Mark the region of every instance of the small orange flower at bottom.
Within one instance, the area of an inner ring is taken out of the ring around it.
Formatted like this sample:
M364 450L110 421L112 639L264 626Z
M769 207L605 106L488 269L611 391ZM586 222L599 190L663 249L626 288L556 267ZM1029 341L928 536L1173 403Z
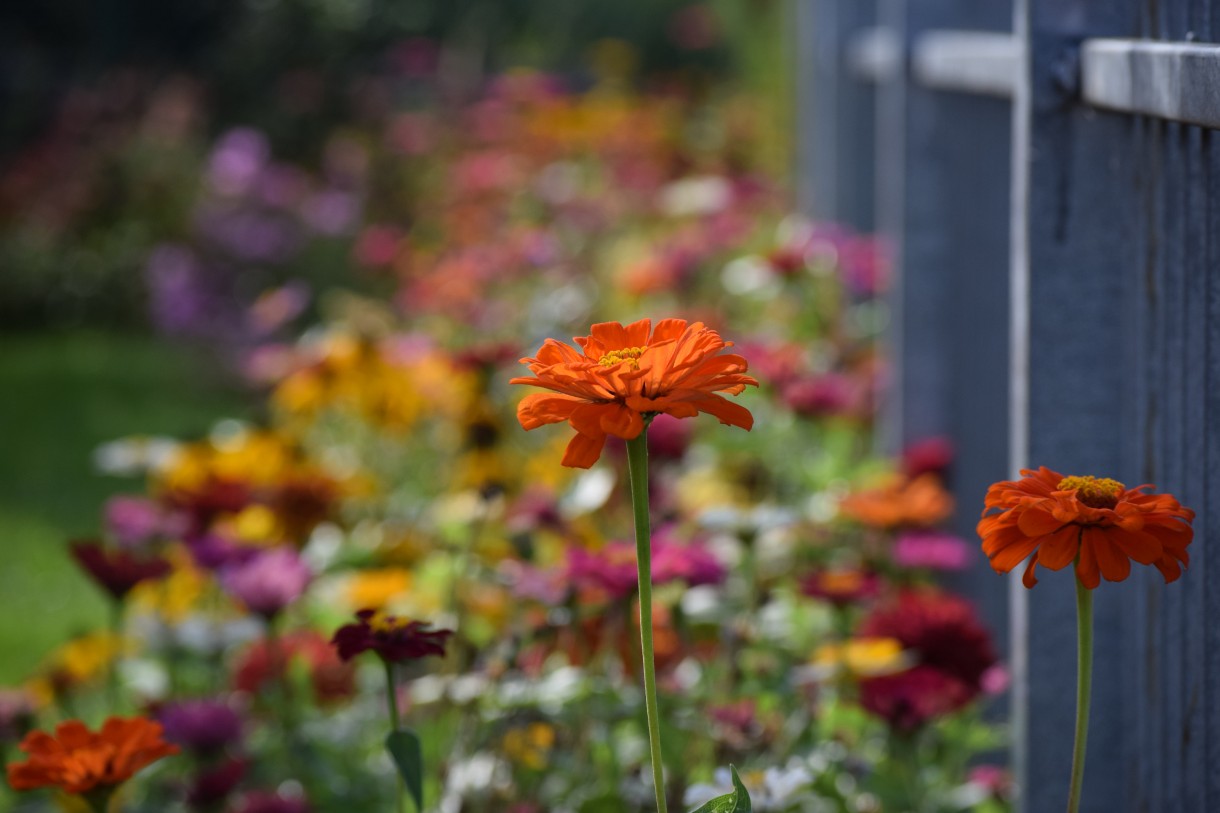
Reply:
M1035 585L1037 564L1056 571L1074 563L1080 583L1091 590L1099 585L1101 576L1112 583L1129 577L1131 561L1158 567L1167 583L1177 580L1190 560L1186 549L1192 540L1194 512L1184 507L1172 495L1143 493L1154 486L1144 485L1129 489L1115 480L1090 476L1066 476L1042 466L1037 470L1021 470L1022 480L993 483L986 494L983 517L976 527L993 569L1004 574L1030 556L1023 582L1028 589Z
M144 767L166 756L178 753L179 747L163 740L161 725L149 719L109 717L98 732L93 732L77 719L57 725L54 737L42 731L33 731L24 738L18 747L28 755L27 761L7 764L9 786L16 790L30 790L54 786L72 794L106 793L124 782Z
M509 383L530 385L553 391L528 395L518 405L518 420L526 431L548 424L566 422L577 432L565 451L562 465L587 469L599 459L608 435L631 441L643 433L647 416L665 413L677 418L693 417L701 412L713 415L724 424L750 429L753 423L751 412L717 394L722 391L734 395L759 382L747 375L748 364L741 355L720 353L732 345L701 323L672 318L659 321L654 329L647 318L625 326L616 322L593 324L590 336L576 338L584 353L553 339L546 339L536 357L521 359L535 377L516 377Z

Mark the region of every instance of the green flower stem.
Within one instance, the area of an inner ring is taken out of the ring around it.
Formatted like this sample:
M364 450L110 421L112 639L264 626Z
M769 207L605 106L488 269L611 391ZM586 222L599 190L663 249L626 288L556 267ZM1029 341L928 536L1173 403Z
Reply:
M651 763L657 803L658 813L667 813L660 736L660 724L656 684L653 637L650 523L648 489L647 427L636 438L627 441L628 465L636 538L640 612L640 623L646 711L649 736Z
M392 731L398 731L401 726L397 692L397 685L395 677L395 664L388 660L383 660L386 674L386 691ZM405 780L396 767L395 773L397 777L397 808L404 813L408 812Z
M1077 577L1076 589L1078 624L1078 669L1077 708L1070 788L1067 809L1068 813L1075 813L1079 811L1083 780L1091 694L1091 680L1093 656L1093 601L1092 591L1083 585Z
M109 714L114 715L120 714L120 690L118 668L122 650L123 616L124 605L121 599L113 599L110 605L110 630L114 644L116 648L108 664L106 685Z

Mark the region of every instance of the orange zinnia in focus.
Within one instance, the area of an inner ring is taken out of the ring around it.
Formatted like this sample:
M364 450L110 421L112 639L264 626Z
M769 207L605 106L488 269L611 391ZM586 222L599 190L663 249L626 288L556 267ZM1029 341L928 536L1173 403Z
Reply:
M1086 476L1067 477L1042 466L1037 471L1021 470L1022 480L994 483L987 492L983 517L977 526L984 550L996 572L1009 572L1029 555L1030 560L1022 581L1028 589L1037 583L1036 568L1038 564L1057 571L1075 562L1079 582L1089 589L1097 588L1101 576L1111 582L1127 579L1131 560L1159 568L1167 584L1177 579L1189 561L1186 548L1192 540L1194 512L1184 507L1171 495L1142 493L1150 484L1128 489L1116 480Z
M944 488L935 474L927 473L910 480L898 479L884 487L852 493L839 504L842 513L864 524L884 529L891 529L904 526L911 527L928 527L936 525L949 517L953 510L954 504L951 496Z
M10 763L7 767L9 785L16 790L29 790L47 787L57 787L69 793L80 794L111 789L125 781L141 769L165 756L178 753L178 747L163 740L161 725L148 719L110 717L96 734L77 719L58 724L54 737L42 731L32 731L20 743L20 749L30 756L25 762Z
M567 447L562 463L568 467L588 468L598 460L608 435L631 441L644 430L646 419L662 412L677 418L695 417L700 411L714 416L724 424L750 429L754 421L749 411L715 393L724 392L735 395L758 381L745 374L749 368L744 357L719 352L732 345L702 323L677 319L663 319L652 329L650 320L643 319L625 326L614 321L592 325L591 335L574 339L584 352L550 338L546 340L535 358L521 359L536 377L514 377L511 384L527 384L553 391L528 395L518 406L518 419L525 430L566 421L577 433Z

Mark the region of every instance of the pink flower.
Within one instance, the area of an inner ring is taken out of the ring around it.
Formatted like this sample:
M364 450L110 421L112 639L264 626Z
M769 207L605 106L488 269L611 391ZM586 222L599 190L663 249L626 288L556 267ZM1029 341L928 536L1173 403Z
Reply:
M246 561L224 569L221 574L221 583L225 590L240 601L252 612L269 620L302 595L312 579L312 573L294 549L281 547L261 553Z
M578 546L569 547L566 574L569 581L578 588L592 588L608 592L612 598L620 598L630 595L637 587L637 576L634 543L620 542L609 543L597 551L590 551Z
M104 520L106 528L120 546L128 548L139 547L148 542L180 535L185 532L187 523L185 518L168 510L153 500L137 496L119 495L110 498L105 505Z
M656 585L676 581L683 581L689 586L718 584L724 581L726 569L716 557L703 545L696 542L685 544L664 537L665 529L659 529L653 540L652 555L652 565L653 581Z
M940 532L926 532L908 531L899 536L893 551L894 560L898 565L908 568L924 568L941 571L961 571L969 565L972 549L965 541L951 534Z

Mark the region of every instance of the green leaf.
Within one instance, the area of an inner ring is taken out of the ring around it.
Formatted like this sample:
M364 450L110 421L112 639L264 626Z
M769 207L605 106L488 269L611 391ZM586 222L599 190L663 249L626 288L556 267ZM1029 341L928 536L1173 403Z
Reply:
M418 736L409 729L391 731L386 740L386 746L412 798L419 813L423 813L423 763L421 743Z
M730 766L732 781L734 788L734 792L712 799L691 813L752 813L752 807L749 795L734 766Z

